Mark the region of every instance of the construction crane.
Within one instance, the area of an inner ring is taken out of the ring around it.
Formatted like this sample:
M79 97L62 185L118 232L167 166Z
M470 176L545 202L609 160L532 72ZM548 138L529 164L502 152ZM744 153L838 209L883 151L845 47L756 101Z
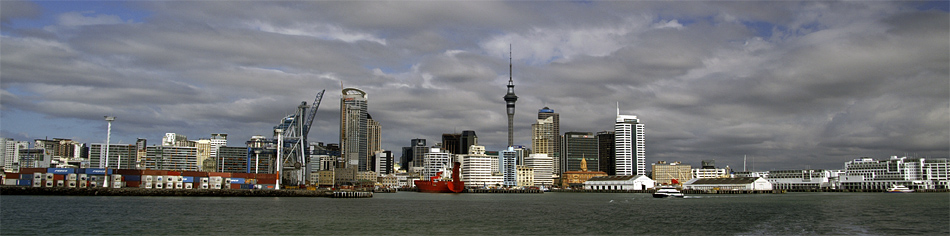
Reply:
M283 185L296 186L306 184L307 176L305 172L305 167L307 163L308 150L308 145L307 138L325 90L323 90L317 94L313 103L308 107L305 101L301 102L294 114L284 117L276 128L274 135L276 139L282 140L279 160L281 184ZM306 111L309 107L309 113Z

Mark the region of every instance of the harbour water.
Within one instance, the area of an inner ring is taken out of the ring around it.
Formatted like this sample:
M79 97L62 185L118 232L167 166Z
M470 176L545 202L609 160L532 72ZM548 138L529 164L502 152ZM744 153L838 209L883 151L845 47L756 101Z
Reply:
M63 235L116 234L120 235L191 234L259 235L288 234L423 234L427 235L472 234L534 234L553 235L580 234L641 235L761 235L839 234L904 235L950 235L950 193L889 194L885 193L803 193L724 195L694 195L683 198L655 199L650 194L594 193L491 194L440 194L401 192L377 194L372 198L355 199L256 197L108 197L86 196L0 196L0 231L4 235Z

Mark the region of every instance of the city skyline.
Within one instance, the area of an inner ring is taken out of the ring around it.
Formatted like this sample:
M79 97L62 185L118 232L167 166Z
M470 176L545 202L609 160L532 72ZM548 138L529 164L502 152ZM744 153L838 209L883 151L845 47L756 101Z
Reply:
M473 129L487 150L503 150L507 143L507 119L501 98L510 75L518 87L518 112L514 117L514 145L531 146L531 125L537 121L534 110L549 106L560 114L560 133L613 131L614 107L618 101L624 114L636 115L646 126L646 164L662 160L696 164L714 158L719 166L741 167L743 154L755 160L756 169L841 168L841 163L858 157L919 156L945 158L950 147L950 58L950 22L946 2L472 2L294 2L290 3L212 2L34 2L2 1L0 75L0 136L22 140L65 138L87 143L103 143L107 137L104 116L115 116L110 143L134 144L138 137L158 141L164 133L179 133L195 139L214 133L228 133L231 146L240 145L254 135L270 136L272 125L323 89L334 91L341 84L372 93L372 115L382 128L382 149L397 151L413 138L438 140L441 134ZM318 112L309 141L335 143L339 138L339 105L327 101ZM507 67L509 54L514 73Z

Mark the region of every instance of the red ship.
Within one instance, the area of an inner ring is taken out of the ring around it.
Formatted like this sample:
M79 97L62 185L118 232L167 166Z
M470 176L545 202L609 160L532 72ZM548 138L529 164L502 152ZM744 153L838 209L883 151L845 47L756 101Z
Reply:
M442 179L442 172L438 172L436 176L430 177L430 180L427 181L423 180L415 180L414 182L416 186L420 192L443 193L461 193L464 189L464 182L460 180L459 174L460 172L460 163L455 161L452 173L452 181Z

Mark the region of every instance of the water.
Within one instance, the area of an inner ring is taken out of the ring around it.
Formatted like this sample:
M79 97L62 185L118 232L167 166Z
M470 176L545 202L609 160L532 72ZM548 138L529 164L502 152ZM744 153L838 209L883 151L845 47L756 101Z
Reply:
M530 234L693 235L697 234L734 235L778 234L785 235L812 234L849 234L950 235L950 193L889 194L885 193L801 193L750 195L695 195L680 199L656 199L647 194L569 193L523 194L438 194L402 192L386 194L381 193L370 199L209 197L108 197L74 196L0 196L0 235L67 234L72 235L107 234L129 235L180 234L262 235L285 234L479 234Z

